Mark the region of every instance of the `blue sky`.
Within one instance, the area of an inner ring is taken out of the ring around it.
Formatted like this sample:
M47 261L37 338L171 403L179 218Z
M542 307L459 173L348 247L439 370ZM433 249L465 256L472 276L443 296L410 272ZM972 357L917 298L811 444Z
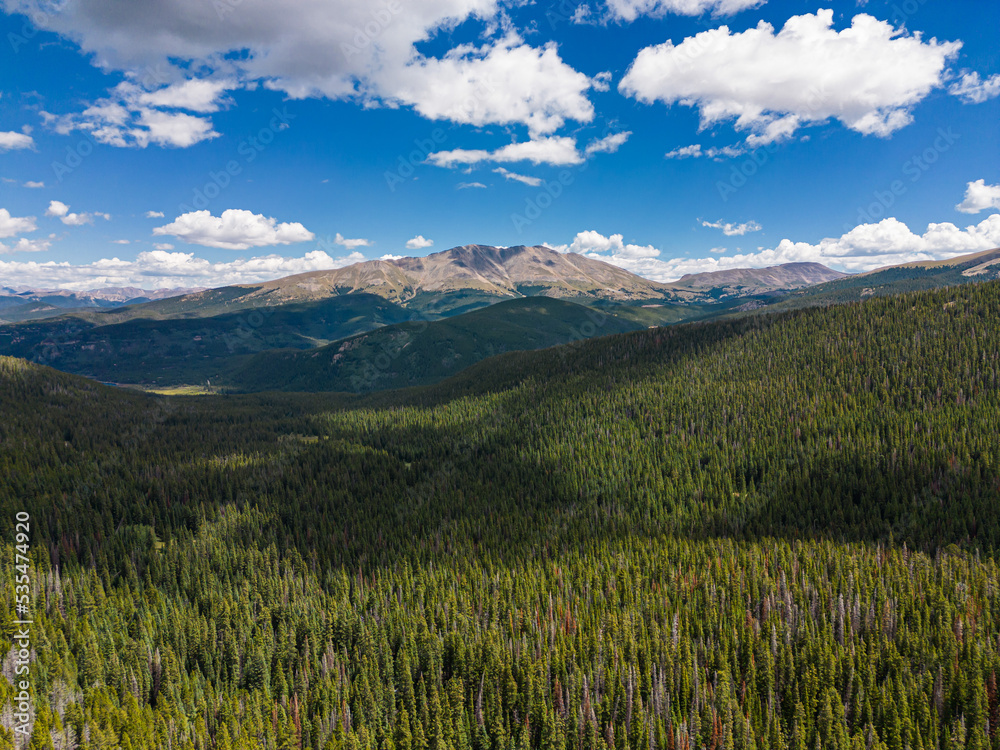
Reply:
M809 260L852 272L922 258L942 258L1000 245L1000 54L994 40L1000 12L998 3L913 0L812 4L795 0L597 0L588 3L481 0L296 0L135 0L112 14L100 0L66 0L57 11L39 0L0 0L0 277L0 286L95 288L103 286L190 287L250 282L386 256L420 255L463 244L543 244L596 257L662 281L691 272Z

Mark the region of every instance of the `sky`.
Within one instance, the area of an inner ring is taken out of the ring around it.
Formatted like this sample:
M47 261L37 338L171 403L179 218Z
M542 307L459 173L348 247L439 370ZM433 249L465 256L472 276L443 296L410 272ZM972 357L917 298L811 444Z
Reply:
M372 0L60 0L0 0L0 286L15 288L187 288L249 283L377 258L422 255L465 244L540 245L601 259L657 281L670 281L689 273L813 260L850 273L913 260L945 258L1000 246L1000 4L992 0L863 0L819 4L797 0Z

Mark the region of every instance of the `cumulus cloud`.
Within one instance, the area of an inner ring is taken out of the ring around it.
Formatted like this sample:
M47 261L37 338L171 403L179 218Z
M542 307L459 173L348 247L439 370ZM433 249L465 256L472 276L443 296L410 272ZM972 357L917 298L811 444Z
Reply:
M417 236L407 241L405 247L410 250L417 250L432 247L434 243L433 240L426 239L421 235L417 235Z
M334 243L342 246L350 250L352 250L358 247L366 247L372 245L371 240L360 238L344 238L340 233L336 233L334 240Z
M174 249L174 245L170 243L154 243L154 248L157 250L170 250Z
M743 33L733 33L725 26L699 33L675 46L670 41L641 50L618 87L621 93L646 103L660 102L698 107L703 128L728 120L747 134L751 147L787 138L803 126L835 119L858 133L885 137L912 122L911 109L934 89L944 85L948 62L958 54L962 42L926 41L917 33L911 35L865 13L854 16L851 26L839 32L833 29L833 10L821 9L817 13L791 17L780 31L764 21Z
M38 188L45 188L44 182L40 181L26 181L23 186L27 188L37 189Z
M715 16L731 15L740 11L762 5L767 0L608 0L608 9L613 18L631 22L641 15L660 17L668 13L690 16L696 16L710 11Z
M675 148L665 154L665 158L670 159L677 159L696 158L702 156L702 148L700 144L693 144L688 146Z
M46 251L51 247L51 242L47 240L42 240L21 238L11 246L0 242L0 254L8 254L20 252L41 252Z
M484 162L505 163L528 161L534 164L547 164L555 166L567 166L581 164L583 159L577 148L575 139L563 136L556 136L509 144L493 151L461 149L430 153L426 158L426 162L443 167L470 166Z
M51 200L45 215L50 217L59 218L62 223L69 226L79 226L92 223L95 217L99 217L109 221L111 217L109 214L100 212L86 213L73 213L69 211L69 205L57 200Z
M569 245L549 246L560 252L571 252L601 259L610 262L609 258L614 258L618 260L620 265L631 262L641 261L659 256L660 250L650 245L640 245L625 243L622 234L614 234L610 236L605 236L593 230L587 230L577 234Z
M162 146L184 148L219 136L210 119L174 110L184 101L196 112L215 111L219 105L207 101L208 92L220 92L215 82L193 80L147 92L139 85L130 81L123 82L112 90L109 97L99 100L79 113L60 115L42 112L47 125L63 135L76 130L89 132L96 141L111 146L144 148L151 144ZM160 102L164 110L153 106L154 101Z
M156 211L150 210L145 213L145 218L164 218L164 213L160 211Z
M742 236L748 233L760 231L762 228L760 224L755 221L751 221L739 224L735 224L719 221L714 223L702 220L701 225L710 228L721 229L726 236Z
M509 36L498 43L477 48L463 46L453 49L442 58L423 58L386 75L382 85L390 98L409 105L426 118L482 126L490 124L523 124L533 136L552 133L569 120L585 123L593 119L594 109L586 94L594 82L562 61L553 42L537 49L527 45L515 36Z
M956 206L956 210L970 214L992 209L1000 209L1000 185L987 185L983 179L968 183L963 202Z
M16 217L11 215L8 209L0 208L0 238L5 238L24 233L35 231L36 227L36 220L34 216L26 217Z
M0 151L24 149L34 148L34 139L28 134L12 131L0 132Z
M108 286L134 286L144 288L215 287L234 284L257 283L300 273L338 268L365 260L360 253L354 252L342 257L333 257L322 250L313 250L300 257L285 257L274 254L225 262L212 262L189 253L155 250L141 253L133 260L122 260L118 258L104 258L91 263L0 261L0 276L8 285L38 288L58 288L70 290L82 290Z
M290 13L286 5L266 0L208 3L203 0L134 0L125 12L110 13L100 0L81 0L61 6L59 13L50 13L47 0L3 0L7 10L35 17L42 26L70 38L105 68L124 71L144 88L134 104L157 110L180 108L199 113L211 112L218 104L216 84L183 82L195 70L207 78L257 82L295 98L318 97L359 100L367 105L410 106L425 117L475 125L521 124L533 134L551 133L568 120L590 122L594 112L587 95L596 82L565 63L552 43L535 48L508 31L500 0L410 0L377 5L365 0L301 0ZM480 46L461 45L433 58L422 53L416 46L469 20L483 24L489 40ZM127 140L128 129L111 123L111 130Z
M138 97L139 103L150 107L183 109L200 113L210 113L218 111L222 102L222 95L227 91L237 88L237 84L230 80L191 79L172 84L156 90L143 92Z
M597 139L588 144L585 149L585 154L589 156L596 153L615 153L628 139L632 135L631 131L621 131L623 132L614 133L600 139Z
M965 104L979 104L1000 95L1000 74L996 74L982 81L977 71L963 74L962 78L948 88L949 93L960 98Z
M1000 214L992 214L980 223L962 229L950 223L931 223L922 235L915 234L903 223L894 218L885 219L878 223L860 225L838 238L826 238L815 244L784 239L774 248L720 257L662 259L661 250L652 246L625 245L619 234L607 237L592 231L578 233L571 245L555 246L562 251L572 251L619 266L650 279L663 282L674 281L687 274L752 267L766 267L794 262L816 262L848 272L859 272L908 262L947 259L966 254L1000 247Z
M519 182L529 186L536 187L542 185L542 179L540 178L524 175L510 171L502 167L498 167L492 171L503 176L506 180Z
M462 182L457 185L457 189L461 190L464 189L484 189L488 186L480 182Z
M243 250L256 247L290 244L314 239L315 235L299 223L279 223L273 218L238 209L227 209L217 218L206 210L190 212L180 215L171 223L154 229L153 234L158 236L172 235L190 244L232 250Z

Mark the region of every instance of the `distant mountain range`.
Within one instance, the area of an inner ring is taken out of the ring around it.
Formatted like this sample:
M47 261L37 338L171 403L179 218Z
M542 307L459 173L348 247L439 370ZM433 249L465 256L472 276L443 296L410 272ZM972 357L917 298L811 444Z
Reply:
M14 322L44 318L62 314L68 310L93 309L104 309L144 303L188 294L202 290L197 288L145 290L135 287L109 287L84 291L73 291L54 289L37 289L26 287L0 287L0 322Z
M424 257L366 261L338 269L310 272L261 283L210 289L88 318L95 322L120 322L135 318L207 317L247 309L311 302L351 294L373 294L429 319L452 316L509 299L540 296L585 301L601 301L623 303L706 303L733 297L781 291L819 283L845 275L818 264L793 264L766 269L751 269L700 274L669 284L651 281L612 264L573 253L561 253L544 246L519 246L504 248L468 244Z
M719 290L728 295L739 294L754 294L802 288L847 277L848 274L831 269L821 264L809 262L797 262L762 268L747 268L686 275L670 286L676 289L685 289L702 292Z
M37 305L35 318L0 326L0 352L106 381L160 387L207 384L234 390L375 390L433 383L493 354L552 346L583 338L681 322L856 301L871 297L998 278L1000 249L941 262L909 264L851 276L814 263L795 263L760 269L737 269L686 276L670 285L651 281L601 261L540 246L501 248L470 244L421 258L368 261L336 270L312 272L263 283L202 290L101 289L90 293L8 289L0 299L0 319L26 305ZM62 314L44 319L40 309L47 306Z

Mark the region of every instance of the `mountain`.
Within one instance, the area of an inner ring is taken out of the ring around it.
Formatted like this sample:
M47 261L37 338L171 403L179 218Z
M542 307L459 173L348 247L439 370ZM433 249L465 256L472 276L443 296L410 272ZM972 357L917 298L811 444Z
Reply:
M74 291L55 289L37 289L22 287L0 287L0 322L16 322L26 320L34 320L57 316L72 310L114 308L181 296L202 290L200 289L159 289L150 291L135 287L112 287L83 291Z
M399 331L369 337L333 371L307 375L315 362L288 351L269 359L263 351L312 349L389 325L453 318L509 300L560 299L588 304L563 317L569 308L529 304L504 308L447 326L433 327L400 359L410 371L385 371L361 390L437 381L493 353L543 347L564 342L577 316L598 313L614 322L605 332L636 329L732 313L741 299L843 275L815 263L690 275L674 285L653 282L605 262L540 246L500 248L470 244L420 258L368 261L340 269L312 272L263 283L194 291L109 288L87 292L16 290L0 300L0 318L21 323L0 326L0 354L21 357L105 381L163 387L224 382L239 390L267 388L353 389L350 384L362 354L376 358L378 347L392 347ZM136 294L159 298L139 304L125 303L145 300ZM271 372L274 367L288 368L287 372ZM752 298L756 307L768 300Z
M686 275L670 286L676 289L685 289L704 292L716 292L716 296L742 296L808 287L818 284L847 277L848 274L831 269L819 263L797 262L762 268L737 269Z
M594 337L635 330L647 327L631 320L568 301L542 297L532 297L505 301L479 310L433 322L412 322L387 326L315 349L304 351L268 351L248 359L239 367L221 378L219 383L239 391L291 390L296 391L339 391L360 392L398 388L437 382L479 361L505 352L538 349Z
M405 304L420 300L422 296L461 291L472 291L497 297L546 296L566 298L581 297L621 300L658 299L669 293L669 286L645 279L613 265L576 254L558 252L543 246L519 246L502 248L480 245L466 245L423 257L368 261L332 271L311 272L262 285L261 294L277 289L280 297L365 291Z
M939 261L921 261L882 268L867 272L855 274L806 288L790 291L781 299L763 308L768 311L848 303L872 297L890 296L906 292L935 289L944 287L983 282L1000 278L1000 249L993 249Z
M254 354L273 348L311 348L383 326L415 319L415 314L372 294L356 294L208 317L155 319L137 318L107 325L97 325L83 318L71 317L0 326L0 352L104 381L166 386L202 384Z
M470 311L507 299L540 296L633 304L704 304L731 297L765 293L813 284L842 275L817 264L791 264L768 269L714 272L689 276L671 285L652 281L608 263L573 253L560 253L544 246L498 248L481 245L467 245L421 257L366 261L338 269L304 273L267 282L201 290L186 294L165 294L144 304L110 305L113 295L106 289L105 301L74 304L73 316L102 327L135 319L202 318L251 309L307 302L351 294L374 294L428 319L435 319ZM49 316L59 311L19 318L6 317L0 308L0 319L15 320Z
M560 253L543 246L502 248L480 245L467 245L421 257L365 261L342 268L304 273L259 284L234 286L200 292L178 299L146 306L135 314L211 314L240 308L271 306L357 293L374 294L428 317L439 317L467 311L506 299L532 296L639 301L682 297L667 285L645 279L613 265L576 254Z
M1000 281L831 307L625 333L565 347L495 356L438 385L358 396L284 393L176 398L150 397L0 356L0 517L8 519L4 575L18 576L15 544L29 547L32 600L34 736L15 743L9 719L0 724L0 747L411 750L774 748L987 750L996 746L1000 620L997 586L1000 388ZM15 634L14 586L7 584L3 647L9 655ZM0 677L8 718L18 694L5 675Z

